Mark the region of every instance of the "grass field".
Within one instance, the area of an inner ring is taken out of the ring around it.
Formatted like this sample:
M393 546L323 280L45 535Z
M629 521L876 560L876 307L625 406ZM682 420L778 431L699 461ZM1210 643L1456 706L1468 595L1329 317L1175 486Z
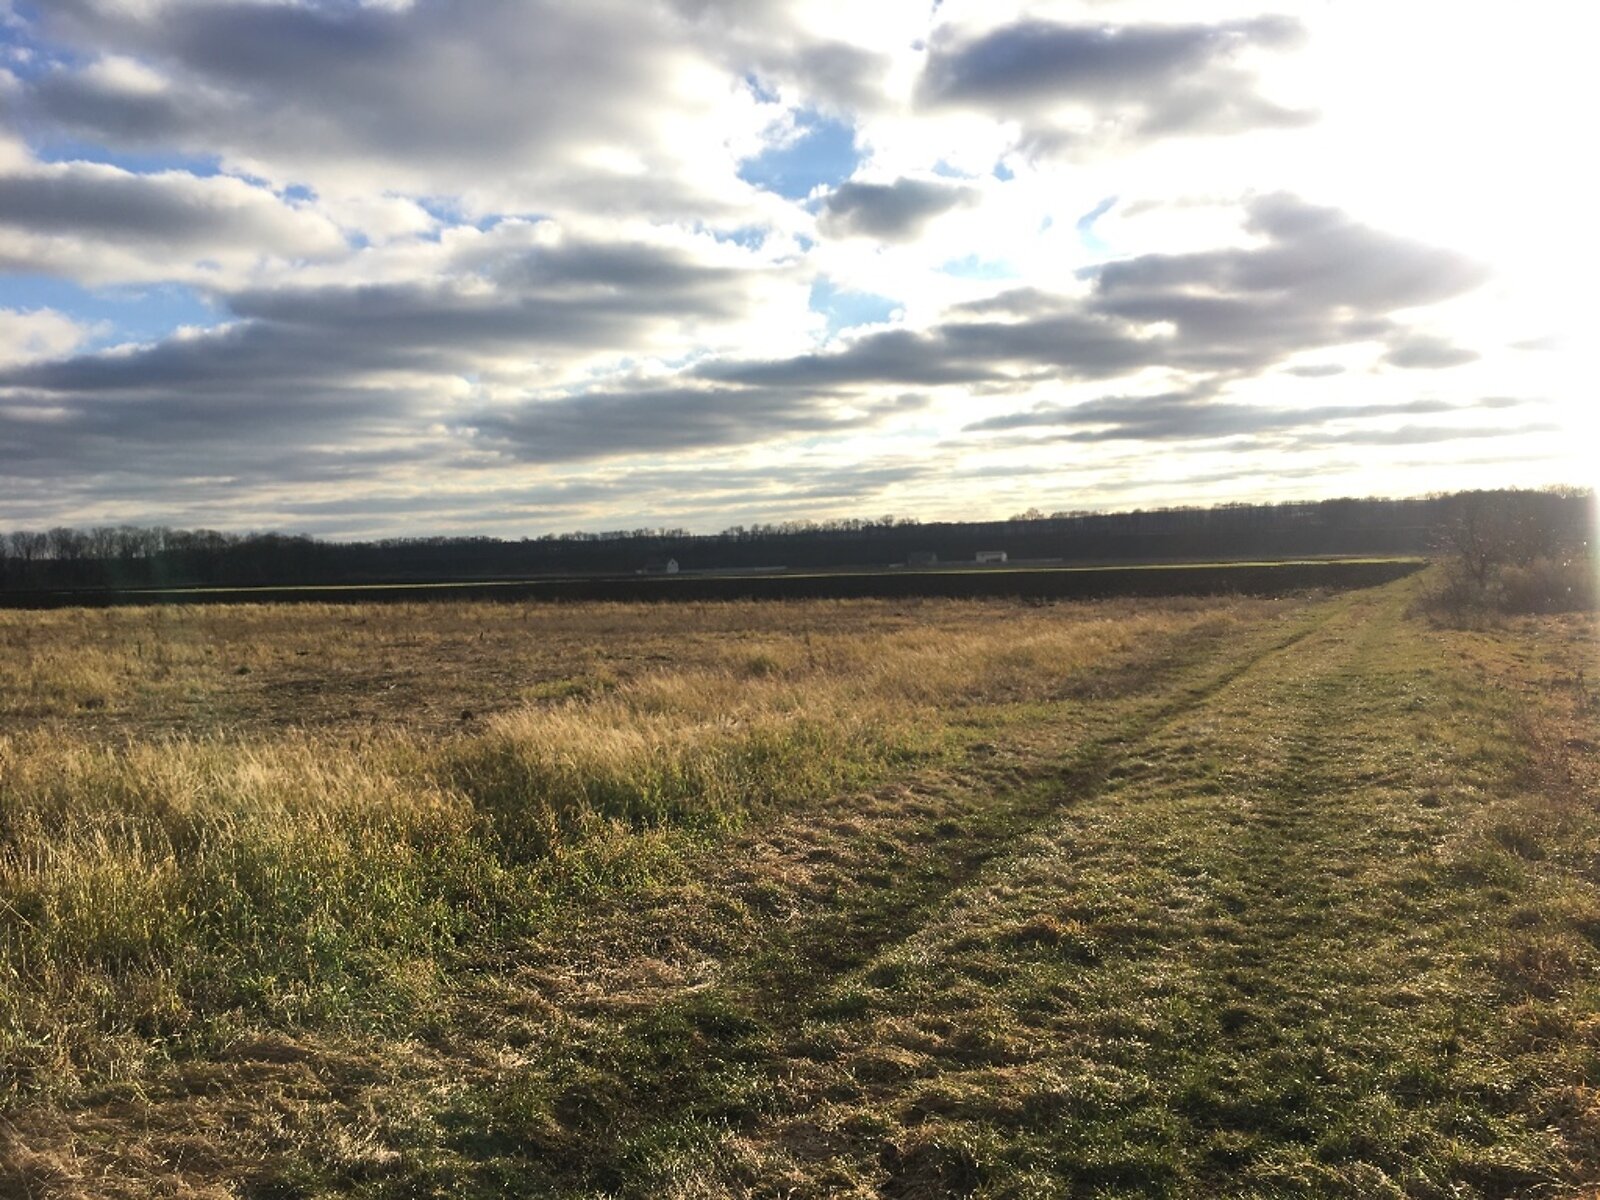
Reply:
M1600 1182L1600 719L1593 617L1532 617L1473 632L1439 628L1412 613L1420 579L1361 591L1280 598L1147 599L1063 604L925 599L635 605L293 605L0 612L0 1196L529 1197L1582 1196Z

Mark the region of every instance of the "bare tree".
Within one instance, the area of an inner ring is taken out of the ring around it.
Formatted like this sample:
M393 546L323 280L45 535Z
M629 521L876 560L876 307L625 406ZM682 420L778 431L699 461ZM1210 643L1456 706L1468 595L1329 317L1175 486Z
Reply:
M8 541L10 555L26 564L30 564L44 557L49 547L49 538L47 534L37 531L16 531L9 535Z

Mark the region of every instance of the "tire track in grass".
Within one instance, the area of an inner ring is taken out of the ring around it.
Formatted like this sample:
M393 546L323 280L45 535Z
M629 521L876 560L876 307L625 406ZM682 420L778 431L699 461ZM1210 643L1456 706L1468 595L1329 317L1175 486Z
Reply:
M798 1080L811 1066L833 1056L827 1030L854 1017L859 987L887 952L906 943L1067 808L1088 803L1153 735L1321 630L1352 602L1340 597L1318 602L1288 628L1255 629L1245 643L1190 663L1151 700L1137 704L1111 727L1024 779L970 779L944 815L910 832L924 853L813 909L804 920L767 926L745 959L710 984L659 1000L620 1026L604 1018L584 1023L536 1053L534 1061L463 1097L452 1119L458 1135L452 1169L506 1171L530 1181L526 1195L668 1195L675 1164L701 1159L709 1143L727 1132L756 1128L810 1102Z
M1032 779L1012 782L1012 794L985 794L927 888L892 887L884 891L881 906L840 909L815 925L778 939L770 952L777 958L824 966L823 973L802 970L798 975L760 957L752 963L746 985L770 1005L803 1005L813 994L873 960L884 948L913 935L950 896L968 885L995 860L1015 850L1017 843L1066 805L1080 804L1097 795L1113 772L1162 729L1203 706L1242 677L1322 631L1342 610L1348 599L1330 601L1264 647L1252 647L1242 659L1227 662L1221 671L1178 684L1173 694L1134 713L1107 734L1088 739Z
M1206 768L1197 772L1190 726L1211 722L1211 710L1227 694L1276 677L1306 647L1340 626L1368 627L1373 608L1395 608L1396 598L1367 596L1330 603L1292 631L1135 717L1119 734L1088 744L1069 758L1053 799L1012 829L1007 851L926 906L898 940L882 940L854 968L823 982L824 1000L806 1013L821 1070L811 1090L797 1098L779 1142L808 1141L831 1150L854 1148L851 1166L792 1171L796 1195L808 1194L800 1179L830 1177L838 1195L883 1186L885 1194L960 1194L980 1178L974 1153L915 1136L903 1147L888 1135L888 1123L859 1107L860 1129L879 1141L876 1157L860 1155L859 1137L826 1135L807 1110L826 1109L835 1098L891 1092L930 1073L938 1083L927 1106L909 1102L914 1123L947 1108L959 1113L962 1073L1001 1074L1031 1060L1027 1029L1009 1028L995 1007L971 1006L969 993L1008 977L1007 952L1042 952L1091 969L1103 955L1092 925L1107 912L1120 914L1123 926L1113 936L1149 938L1148 918L1131 917L1113 887L1078 912L1017 914L1014 925L997 936L1001 954L990 953L990 935L970 930L991 923L994 913L1014 909L1011 877L1034 867L1045 875L1032 885L1048 894L1075 864L1063 861L1047 827L1065 811L1104 840L1126 819L1121 810L1146 808L1148 797L1123 795L1150 769L1150 759L1163 743L1179 738L1177 778L1204 796L1216 791ZM879 1029L872 1013L880 997L906 987L941 937L956 944L949 963L933 962L939 996L913 1016L903 1013ZM1109 1146L1092 1151L1081 1182L1093 1187L1134 1181L1143 1171L1136 1153L1131 1164L1117 1161L1119 1150ZM1162 832L1148 823L1134 844L1120 843L1135 863ZM871 1034L836 1036L859 1017L874 1029ZM1137 1036L1137 1018L1121 1029L1114 1011L1112 1037ZM1020 1004L1048 1007L1057 997L1023 994ZM1159 907L1159 898L1146 887L1134 908ZM1148 1139L1149 1131L1122 1130L1122 1140L1132 1145ZM1165 1171L1155 1168L1138 1186L1159 1184ZM1035 1107L1048 1114L1052 1103L1036 1098ZM1243 1020L1242 1010L1230 1010L1225 1021Z
M764 1188L763 1165L739 1184L741 1165L712 1169L722 1142L776 1127L810 1104L806 1075L837 1057L833 1031L849 1027L857 989L956 900L998 872L1063 812L1094 801L1156 732L1198 708L1260 664L1310 638L1352 601L1339 597L1228 628L1229 643L1194 635L1172 647L1173 656L1100 703L1069 701L1032 710L980 733L1000 743L955 770L939 769L870 797L844 798L729 840L663 831L662 861L692 850L656 894L656 913L625 900L609 931L605 919L560 931L525 962L487 962L450 1026L367 1061L368 1047L350 1047L350 1069L323 1070L326 1047L295 1047L295 1079L246 1063L239 1071L265 1075L253 1089L276 1096L253 1118L252 1100L226 1101L227 1121L245 1121L258 1166L241 1186L248 1195L468 1196L663 1195L725 1177L735 1193ZM138 1118L146 1126L218 1119L179 1080ZM569 988L570 978L591 972L603 980L633 975L630 995ZM658 980L640 979L640 958L664 963ZM180 1133L145 1147L152 1155L185 1143ZM112 1138L122 1117L87 1120ZM826 1168L805 1183L832 1195ZM684 959L701 961L705 970L678 970ZM352 1087L356 1073L385 1081ZM218 1064L217 1079L233 1078L231 1065ZM602 970L613 953L621 970Z
M1437 862L1437 854L1514 769L1515 751L1482 722L1505 713L1466 702L1450 666L1401 628L1402 590L1361 598L1232 678L1205 703L1152 728L1093 798L1073 807L950 901L919 930L837 986L833 1008L815 1012L810 1037L829 1051L810 1060L783 1111L752 1135L724 1138L713 1161L680 1174L705 1195L734 1195L750 1179L780 1181L790 1196L1513 1196L1565 1194L1560 1145L1528 1071L1508 1055L1500 1010L1473 958L1493 945L1504 900Z

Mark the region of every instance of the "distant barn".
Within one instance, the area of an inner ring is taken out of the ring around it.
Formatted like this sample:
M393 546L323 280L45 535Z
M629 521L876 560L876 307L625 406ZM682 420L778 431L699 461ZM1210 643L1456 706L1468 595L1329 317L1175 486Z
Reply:
M981 550L976 553L975 560L978 564L993 564L998 563L1002 564L1007 562L1007 552L1003 550Z

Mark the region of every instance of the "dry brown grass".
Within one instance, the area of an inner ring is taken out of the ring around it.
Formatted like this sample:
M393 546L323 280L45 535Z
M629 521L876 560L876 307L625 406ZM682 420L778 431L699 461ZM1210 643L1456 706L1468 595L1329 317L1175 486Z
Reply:
M641 1196L1462 1195L1575 1194L1600 1173L1594 792L1596 710L1576 667L1593 659L1593 623L1554 617L1469 634L1406 620L1403 588L1312 603L1209 602L1073 606L925 603L490 608L453 610L400 610L394 629L361 627L350 609L168 614L174 641L224 618L235 633L147 694L136 679L97 709L53 700L10 722L0 773L0 1028L17 1098L0 1125L0 1194L51 1196ZM37 654L114 663L125 653L92 615L26 633ZM209 720L175 737L172 712L140 713L138 695L177 696L208 687ZM272 643L327 647L317 691L265 687L318 667ZM372 698L370 665L340 642L361 637L395 687Z
M410 733L439 734L521 705L588 697L644 674L704 669L748 677L836 672L876 656L880 638L903 638L902 651L939 662L971 635L992 652L1004 644L1003 630L1037 638L1044 631L1069 627L1103 644L1105 637L1138 636L1211 606L1205 602L1176 600L1157 605L1122 602L1044 608L1002 601L914 600L651 604L428 603L377 605L257 605L87 609L34 612L0 609L0 716L10 732L39 725L80 729L98 738L165 733L260 732L294 726L319 729L405 728Z
M439 1009L450 956L523 926L541 888L540 865L612 827L737 825L761 809L807 803L947 752L951 715L973 706L1021 706L1064 694L1113 658L1132 670L1157 661L1170 641L1273 608L1260 602L1032 607L1000 603L807 603L787 604L211 608L1 613L0 732L0 1092L67 1096L103 1081L142 1079L150 1064L216 1044L257 1023L286 1029L354 1023L401 1029Z

